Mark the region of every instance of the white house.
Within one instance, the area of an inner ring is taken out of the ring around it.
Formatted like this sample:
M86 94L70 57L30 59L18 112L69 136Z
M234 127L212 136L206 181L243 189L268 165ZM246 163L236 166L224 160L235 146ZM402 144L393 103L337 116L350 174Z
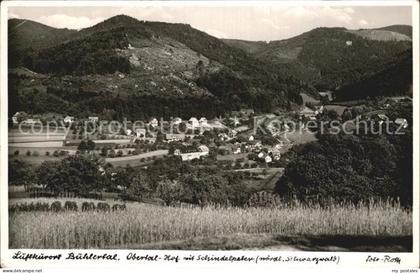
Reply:
M36 119L31 118L24 120L23 123L28 124L34 125L35 124L42 124L40 120L41 119Z
M95 116L92 116L88 117L88 120L92 122L98 122L99 121L99 117Z
M199 121L199 123L201 126L206 125L207 125L207 121L208 122L206 118L205 117L201 117Z
M252 134L249 138L249 141L254 141L254 136Z
M165 140L168 142L177 141L181 141L185 140L185 134L165 134Z
M258 158L262 158L267 155L263 152L261 152L258 154Z
M146 136L146 130L143 128L137 128L135 131L136 137L139 138L145 138Z
M189 124L193 127L199 127L199 120L198 122L197 118L193 117L191 117L188 122L189 122Z
M178 125L182 123L182 119L178 117L176 117L172 119L172 123L175 125Z
M65 122L63 123L70 123L74 122L74 117L70 116L66 116L63 121Z
M267 155L264 159L266 163L268 163L272 162L272 160L271 156Z
M179 153L179 150L176 154L174 153L176 155L180 155L183 162L184 161L189 161L194 159L198 159L202 157L203 156L207 156L209 153L209 149L207 146L203 145L202 145L198 147L199 152L185 153Z
M127 129L126 132L127 137L128 136L132 134L133 131L131 129Z
M157 127L158 125L158 120L156 118L152 118L149 122L148 124L153 127Z
M198 148L201 152L206 154L206 156L209 152L209 148L205 145L200 145Z
M19 122L19 120L24 113L25 112L17 112L13 115L12 120L13 124L18 124Z
M239 146L235 147L233 149L233 154L240 154L241 152L241 147Z
M352 46L352 41L351 40L347 40L346 42L346 46Z

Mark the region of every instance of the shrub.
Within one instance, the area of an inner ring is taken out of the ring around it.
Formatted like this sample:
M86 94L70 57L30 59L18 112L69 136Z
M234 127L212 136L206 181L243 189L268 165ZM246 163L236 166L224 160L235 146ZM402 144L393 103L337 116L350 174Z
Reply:
M82 211L90 211L95 210L95 204L92 202L83 202L82 205Z
M38 151L34 151L32 154L32 156L39 156L39 152Z
M268 192L263 191L252 194L247 203L248 207L276 207L280 205L282 203L280 197L276 194L275 194Z
M49 211L50 207L49 209L49 204L47 203L41 202L37 202L35 205L35 210L38 211Z
M31 151L28 150L26 153L26 156L31 156Z
M16 150L14 153L15 156L18 156L19 154L19 150Z
M56 201L52 203L51 206L51 211L58 212L62 211L62 205L60 201Z
M110 210L110 205L106 203L102 202L101 202L97 204L97 210L107 212L111 211Z
M48 151L46 151L45 154L46 156L50 156L50 152Z
M112 207L112 211L124 210L126 209L126 205L124 204L119 205L121 204L114 204Z
M77 203L73 201L66 201L64 205L64 209L66 210L73 211L77 211L78 209Z
M56 149L53 153L54 158L55 157L58 157L59 155L59 153Z

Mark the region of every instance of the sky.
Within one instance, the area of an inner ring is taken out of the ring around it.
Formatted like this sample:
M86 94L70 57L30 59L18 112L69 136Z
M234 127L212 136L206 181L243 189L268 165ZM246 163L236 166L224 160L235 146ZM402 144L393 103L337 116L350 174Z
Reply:
M280 6L267 5L249 6L176 6L172 5L166 6L156 6L128 7L8 7L8 18L30 19L54 27L60 28L79 29L91 26L118 14L124 14L142 20L189 24L193 27L219 38L241 39L259 41L266 41L283 39L292 37L317 27L344 27L349 29L374 28L397 24L405 24L412 25L411 18L411 7L405 6Z

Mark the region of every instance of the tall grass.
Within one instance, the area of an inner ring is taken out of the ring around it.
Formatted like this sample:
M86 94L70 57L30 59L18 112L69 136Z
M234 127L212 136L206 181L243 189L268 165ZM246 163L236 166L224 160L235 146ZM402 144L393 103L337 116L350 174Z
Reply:
M328 207L313 205L309 207L296 203L295 205L281 208L249 208L219 207L211 206L202 208L196 207L162 207L136 203L128 204L127 211L109 212L73 212L69 211L60 213L48 212L32 212L12 213L10 217L9 228L10 248L101 248L136 245L148 243L176 240L182 240L198 237L210 237L240 233L259 234L300 235L335 235L404 236L412 234L412 212L404 209L397 203L384 202L356 206L349 204L332 205Z

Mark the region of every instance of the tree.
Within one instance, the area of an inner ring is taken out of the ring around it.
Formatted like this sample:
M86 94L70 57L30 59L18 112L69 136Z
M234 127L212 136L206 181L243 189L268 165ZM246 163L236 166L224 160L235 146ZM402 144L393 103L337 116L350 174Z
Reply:
M36 171L36 175L39 183L46 186L46 188L55 192L61 192L66 191L78 193L86 193L92 191L103 190L104 181L104 177L101 171L102 167L101 162L94 158L90 158L82 156L70 156L60 161L46 161L41 164Z
M27 163L21 160L15 159L8 161L8 169L9 173L8 182L9 185L26 185L34 182L34 172L32 167Z
M333 198L337 200L343 200L356 202L378 197L384 198L391 197L397 197L402 185L395 182L399 180L398 169L398 153L393 144L384 136L328 135L321 135L319 142L309 143L300 147L286 168L285 172L276 185L276 192L284 196L295 196L301 199L312 197L327 199Z
M132 196L141 199L147 197L148 197L152 190L150 186L148 181L149 181L147 174L143 172L138 172L140 173L137 173L131 177L131 182L128 188L127 193Z
M78 150L83 151L93 151L95 148L95 144L92 140L88 140L86 141L82 140L78 146Z
M77 149L81 151L85 151L87 148L87 147L86 143L83 139L79 144Z
M96 150L95 149L95 145L94 141L90 140L89 139L86 143L86 149L90 151Z

